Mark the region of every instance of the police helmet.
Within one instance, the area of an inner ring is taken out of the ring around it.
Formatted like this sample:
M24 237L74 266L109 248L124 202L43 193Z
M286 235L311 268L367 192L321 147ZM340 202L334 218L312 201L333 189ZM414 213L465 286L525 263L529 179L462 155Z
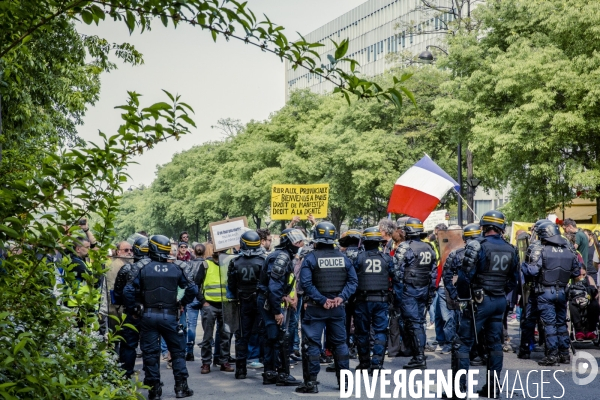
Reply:
M134 242L132 246L133 250L133 254L134 262L136 262L148 256L149 249L148 246L148 240L146 237L140 236Z
M480 222L480 226L485 229L486 226L496 227L503 232L506 227L506 220L504 215L501 211L491 210L486 212L485 212L481 218Z
M262 253L260 237L256 231L251 230L243 233L240 238L240 252L246 255L251 255L255 254Z
M349 229L339 240L339 242L340 246L345 247L353 246L358 246L360 242L362 234L359 230L353 229Z
M328 244L334 244L336 237L336 229L334 225L330 222L326 221L322 221L315 226L314 235L314 242Z
M422 221L417 218L410 217L406 222L405 226L403 228L407 236L418 236L422 233L424 232L423 224Z
M305 242L306 238L302 232L298 229L293 228L289 228L282 231L280 235L280 244L275 248L283 249L287 249L292 252L295 252L300 248L294 245L300 241Z
M539 219L541 220L537 220L533 226L532 229L534 232L538 232L537 231L540 226L541 225L552 221L548 220L549 219Z
M548 221L542 223L538 226L536 231L539 239L541 240L550 238L554 236L561 235L559 227L554 223L548 220Z
M166 261L170 255L171 249L170 239L163 235L153 235L149 240L148 246L149 252L149 256L152 260L157 261Z
M473 223L466 225L463 229L463 238L465 241L479 236L481 235L481 229L479 224L477 223Z
M364 230L362 238L363 241L366 242L374 241L375 242L381 242L386 241L382 236L378 226L374 226L376 227L371 227Z

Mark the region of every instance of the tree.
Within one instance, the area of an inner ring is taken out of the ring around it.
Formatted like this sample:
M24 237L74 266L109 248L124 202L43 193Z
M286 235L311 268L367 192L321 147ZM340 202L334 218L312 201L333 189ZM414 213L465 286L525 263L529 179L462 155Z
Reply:
M596 105L597 79L600 63L594 16L600 11L600 4L582 0L565 3L558 1L543 1L521 2L510 0L489 2L475 10L481 22L480 30L463 32L449 39L449 57L438 64L454 71L455 78L444 86L448 96L436 100L436 116L466 133L475 155L477 172L488 187L496 188L511 187L511 203L507 209L512 218L534 219L561 205L570 203L579 189L587 199L600 197L599 177L598 112Z

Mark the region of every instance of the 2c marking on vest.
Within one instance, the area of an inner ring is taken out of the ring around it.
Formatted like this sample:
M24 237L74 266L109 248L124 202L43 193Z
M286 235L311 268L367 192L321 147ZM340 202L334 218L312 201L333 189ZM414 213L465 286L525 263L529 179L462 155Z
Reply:
M510 256L506 254L500 253L492 253L492 271L506 271L509 265Z
M332 257L330 258L319 258L318 260L318 264L319 268L341 268L345 267L344 258L342 257Z

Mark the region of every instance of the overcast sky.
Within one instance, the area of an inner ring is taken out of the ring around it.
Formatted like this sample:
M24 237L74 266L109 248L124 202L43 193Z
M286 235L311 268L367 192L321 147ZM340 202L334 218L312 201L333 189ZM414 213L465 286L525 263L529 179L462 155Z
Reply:
M151 31L130 36L124 23L116 23L111 20L92 26L82 25L78 28L82 33L98 35L112 42L130 42L144 55L145 62L142 66L119 65L119 69L102 76L102 89L99 102L87 112L84 125L79 128L79 133L85 140L99 142L98 129L110 135L115 133L121 122L119 110L114 110L115 106L125 104L128 90L143 94L142 104L146 106L158 101L168 100L161 89L182 95L182 99L195 109L194 119L198 128L178 141L171 140L135 159L140 164L130 166L129 173L132 179L123 186L150 184L155 177L156 165L168 163L176 152L180 152L207 141L219 139L219 132L210 128L221 118L232 117L245 123L251 120L265 120L273 112L281 108L285 102L284 64L274 55L262 52L255 47L234 41L227 42L219 37L215 44L209 32L182 24L176 29L163 27L158 20ZM366 0L248 0L248 6L257 16L265 14L275 23L284 26L289 39L297 39L296 32L306 34L358 6Z

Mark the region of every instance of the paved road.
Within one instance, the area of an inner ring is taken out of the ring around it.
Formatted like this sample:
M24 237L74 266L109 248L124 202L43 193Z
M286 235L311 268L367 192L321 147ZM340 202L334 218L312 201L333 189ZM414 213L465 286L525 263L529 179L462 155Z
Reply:
M211 374L200 375L200 350L196 345L195 354L197 361L186 363L190 376L188 383L195 392L191 399L237 399L241 400L266 399L297 399L301 397L326 398L341 398L334 373L326 373L324 364L319 375L319 395L296 394L293 387L277 387L273 385L262 386L261 370L248 369L248 378L244 380L236 380L233 373L220 372L218 367L213 367ZM539 367L536 361L543 357L543 353L532 353L532 360L521 360L516 357L516 353L505 353L504 368L509 371L509 395L514 385L513 398L558 398L584 400L597 400L600 396L600 374L591 383L585 386L576 385L572 378L572 365L562 365L555 367ZM172 370L166 368L166 362L161 361L161 375L164 383L162 399L175 399ZM450 356L437 353L428 353L428 369L449 370ZM393 371L401 369L409 358L386 358L385 366ZM600 360L600 349L589 343L578 346L581 350L590 353L598 364ZM517 326L510 326L509 330L513 344L517 345L519 334ZM301 365L297 364L291 372L297 379L302 379ZM484 383L484 370L479 368L479 387ZM375 391L375 399L382 399L379 384ZM434 340L434 330L427 330L429 342ZM541 391L541 371L545 369L544 376L543 395ZM357 365L357 360L351 360L351 370ZM366 398L364 385L361 392L361 398ZM138 359L136 368L142 368L141 359ZM201 327L198 327L198 337L202 338ZM143 381L143 372L139 372L139 379ZM393 383L388 392L393 392ZM433 386L431 392L436 392ZM529 381L526 380L529 372ZM525 392L520 391L521 386ZM351 398L356 398L353 394Z

